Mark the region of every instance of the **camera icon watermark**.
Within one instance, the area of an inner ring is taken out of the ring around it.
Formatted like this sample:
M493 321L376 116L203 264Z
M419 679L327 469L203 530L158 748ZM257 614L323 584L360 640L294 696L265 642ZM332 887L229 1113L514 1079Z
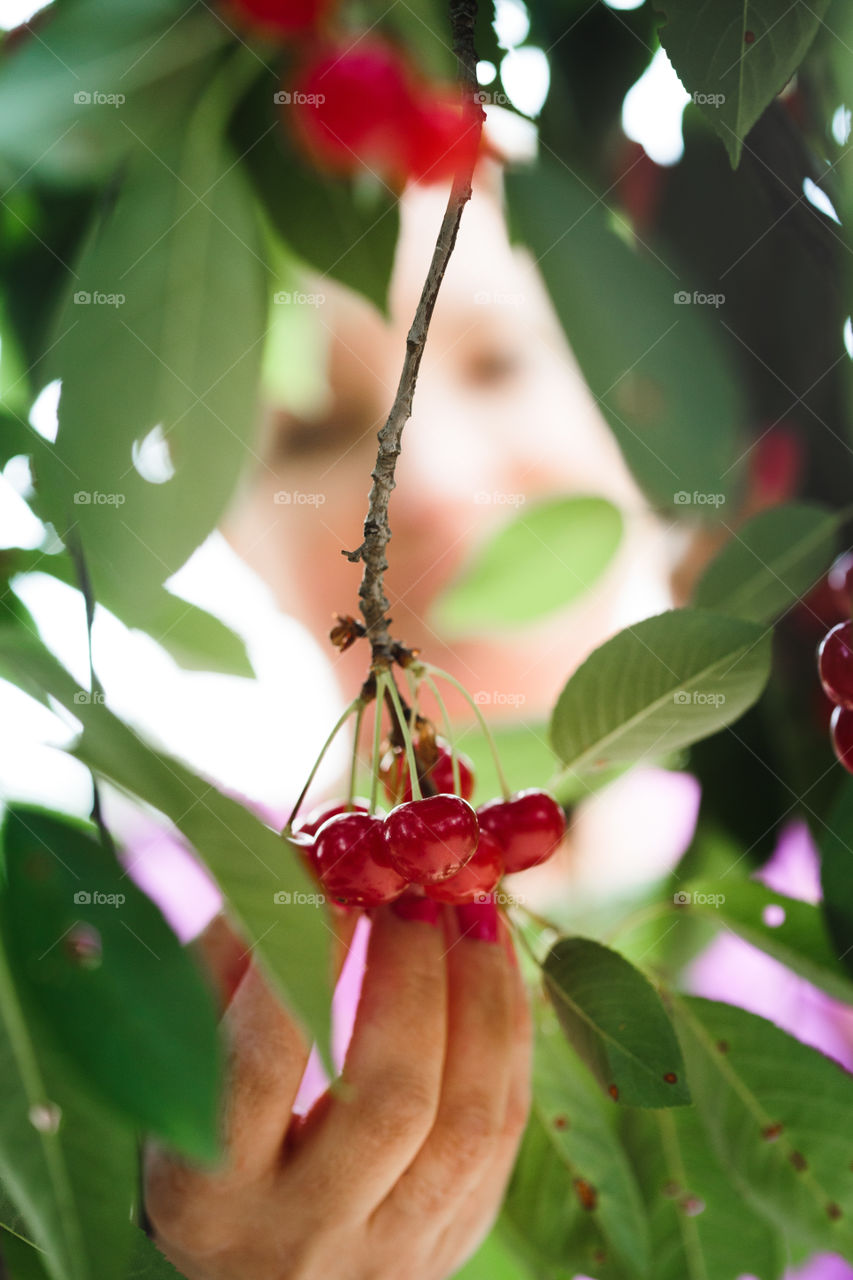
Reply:
M522 493L515 493L500 491L476 491L473 496L473 500L476 505L490 505L509 506L518 508L526 502L526 495Z
M109 293L97 290L93 292L82 290L75 292L73 296L74 305L104 305L118 307L123 305L126 301L126 295L119 293Z
M696 290L692 292L685 290L681 290L674 293L673 298L674 303L678 305L709 305L718 308L725 303L725 295L721 293L706 293Z
M276 105L299 105L316 106L324 104L326 100L326 95L321 93L307 93L296 91L292 92L280 89L273 94L273 100Z
M678 506L685 505L713 506L717 508L725 504L726 498L725 494L699 491L678 491L673 494L673 503Z
M523 293L492 290L479 290L474 295L474 304L478 306L519 306L523 304L525 297Z
M273 896L274 904L279 905L293 905L302 906L306 905L315 907L322 906L326 903L326 896L321 893L312 893L281 891L276 891Z
M106 893L96 890L77 890L73 896L74 905L106 905L120 907L126 902L126 896L122 893Z
M473 95L473 101L479 105L484 106L488 105L511 106L511 100L508 95L500 91L489 92L482 90L478 90Z
M673 703L678 706L709 706L720 707L726 704L726 695L718 692L710 692L695 690L691 691L679 690L673 694Z
M106 93L99 91L76 91L73 96L74 105L106 105L118 108L126 103L126 95L119 93Z
M309 493L296 490L292 491L277 491L273 497L273 502L278 505L313 506L318 507L324 504L326 500L326 495L322 493Z
M98 491L77 491L73 496L74 505L112 505L118 507L125 503L127 497L122 493L105 493Z
M326 300L326 295L322 293L307 293L298 291L277 291L273 296L274 305L300 305L318 307L323 305Z
M718 909L726 902L725 894L710 894L701 892L677 891L673 894L673 903L677 906L697 905L702 906L712 906Z
M518 708L524 705L526 701L526 695L520 692L494 691L479 690L473 696L474 703L479 706L507 706Z

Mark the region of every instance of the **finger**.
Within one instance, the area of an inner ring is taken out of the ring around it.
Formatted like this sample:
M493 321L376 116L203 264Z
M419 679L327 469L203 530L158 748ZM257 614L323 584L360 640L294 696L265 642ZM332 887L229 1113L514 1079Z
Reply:
M330 1195L354 1221L367 1215L381 1202L414 1157L432 1126L438 1103L446 1036L447 987L444 956L446 950L439 906L424 898L377 910L373 920L365 974L353 1034L340 1083L306 1140L295 1152L288 1171L310 1204L312 1186L322 1191L326 1203Z
M436 1256L445 1258L448 1275L458 1269L483 1241L494 1223L499 1213L528 1117L531 1097L532 1031L530 1011L525 985L517 965L513 962L513 979L514 999L511 1079L500 1137L482 1179L463 1202L461 1213L452 1220L436 1250ZM506 938L511 952L511 942L507 929Z
M218 913L205 928L200 935L191 942L189 948L200 960L213 981L222 1012L228 1006L252 958L250 950L223 913Z
M514 970L503 943L496 905L489 902L457 909L458 926L447 955L448 989L448 1039L438 1113L426 1142L381 1210L388 1230L401 1218L443 1224L459 1212L459 1205L482 1178L495 1153L503 1131L513 1069L513 1025L515 998Z
M228 1073L226 1097L225 1142L228 1168L238 1177L256 1177L278 1162L294 1102L308 1059L310 1046L299 1024L289 1015L255 963L245 973L223 1020L228 1046Z

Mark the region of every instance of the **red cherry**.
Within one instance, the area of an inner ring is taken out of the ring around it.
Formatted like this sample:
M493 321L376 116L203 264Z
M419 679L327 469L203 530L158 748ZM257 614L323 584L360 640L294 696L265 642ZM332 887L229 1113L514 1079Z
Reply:
M804 463L802 444L795 428L783 422L771 427L761 435L752 448L749 459L748 504L751 511L757 511L789 500L796 494Z
M477 901L488 895L495 889L503 874L504 868L502 850L495 839L482 831L474 854L461 870L447 880L426 886L425 891L427 896L437 901L455 905Z
M425 183L444 181L452 177L462 163L473 164L479 147L480 134L476 116L464 114L458 104L450 99L437 97L418 108L408 132L409 151L408 158L409 174L413 180Z
M410 881L417 884L437 883L453 876L470 860L477 847L479 832L476 814L470 804L459 796L440 794L397 805L384 821L384 837L389 858L396 869Z
M328 819L341 813L352 812L369 813L369 804L364 798L356 797L351 806L346 801L336 800L326 801L312 809L308 815L294 824L292 831L294 835L316 836L319 829Z
M400 748L395 748L385 754L380 765L380 776L387 795L394 803L413 799L405 751ZM448 746L442 739L437 739L438 757L426 773L425 777L437 793L454 794L452 756ZM473 762L464 753L457 753L459 766L460 794L464 799L469 800L474 788Z
M372 168L401 182L409 175L408 134L417 113L414 81L398 53L382 42L362 40L354 48L332 48L303 68L286 109L300 139L314 161L326 168L349 175L364 167Z
M818 667L821 683L826 694L835 704L853 710L853 622L841 622L832 628L823 639L818 650Z
M831 723L831 740L836 757L849 773L853 773L853 711L837 705L833 712Z
M244 19L261 34L273 37L303 35L316 29L333 5L331 0L225 0L225 6L237 19Z
M361 813L339 813L321 826L315 839L315 857L323 884L330 896L340 903L366 907L388 903L400 896L407 887L407 882L391 865L382 839L383 827L382 819Z
M481 828L496 840L503 851L506 873L515 873L544 862L553 854L565 833L566 823L564 813L553 797L543 790L529 789L514 794L507 800L495 799L482 806L477 812Z

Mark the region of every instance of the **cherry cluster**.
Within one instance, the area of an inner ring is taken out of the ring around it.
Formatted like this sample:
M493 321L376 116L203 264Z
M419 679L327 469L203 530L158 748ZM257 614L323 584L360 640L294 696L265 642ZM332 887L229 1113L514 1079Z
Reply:
M416 755L420 789L433 792L414 799L404 747L395 745L385 753L378 769L382 784L394 807L385 815L373 811L365 800L330 801L290 828L290 839L299 847L331 898L347 906L372 907L391 902L408 890L421 893L441 903L462 904L476 901L493 892L504 874L522 871L547 860L558 847L566 828L564 812L548 792L532 788L489 801L476 810L469 803L475 780L470 760L457 755L455 771L452 754L446 742L426 734Z
M838 760L849 772L853 773L853 622L843 621L835 625L824 637L818 649L818 669L823 690L835 705L830 722L830 731L833 747Z
M224 0L226 9L245 27L261 36L296 44L295 70L276 97L282 103L282 119L312 163L330 172L349 175L369 170L397 188L409 181L428 182L448 180L463 162L474 162L479 145L478 112L460 110L455 91L421 76L398 48L383 39L361 32L347 40L331 30L335 0Z

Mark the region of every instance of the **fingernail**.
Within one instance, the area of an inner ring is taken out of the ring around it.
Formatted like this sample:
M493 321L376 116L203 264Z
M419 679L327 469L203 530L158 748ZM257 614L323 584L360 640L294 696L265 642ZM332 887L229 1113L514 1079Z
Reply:
M407 895L392 902L392 911L403 920L421 922L437 927L439 923L440 911L440 904L424 896Z
M499 942L499 918L497 908L493 900L490 899L484 902L466 904L456 907L458 921L461 937L491 943Z

